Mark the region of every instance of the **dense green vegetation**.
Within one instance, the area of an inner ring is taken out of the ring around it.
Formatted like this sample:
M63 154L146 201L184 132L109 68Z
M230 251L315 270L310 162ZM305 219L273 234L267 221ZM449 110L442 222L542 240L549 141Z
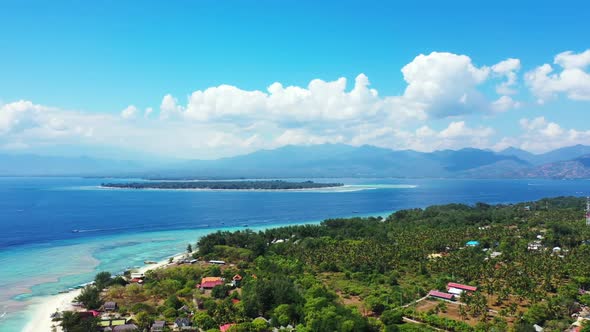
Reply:
M77 301L83 304L85 308L90 309L98 309L103 303L101 299L99 289L93 285L89 285L83 288L80 295L76 297L76 301Z
M545 327L545 331L563 331L573 322L572 315L590 303L590 296L579 290L590 288L590 229L583 221L584 199L562 197L513 205L491 205L480 203L473 206L454 204L399 211L386 218L329 219L318 225L289 226L258 232L247 230L232 232L217 232L201 238L197 243L199 264L178 266L148 272L144 285L111 286L103 296L104 300L117 301L121 313L131 313L146 326L156 318L171 322L178 317L189 317L195 326L204 330L215 329L223 324L236 323L229 331L266 331L271 328L290 325L301 331L429 331L432 327L452 331L530 331L535 323ZM431 289L445 290L446 284L451 281L477 286L479 291L459 299L462 304L421 300ZM210 291L202 291L197 286L203 276L222 276L228 282L236 273L244 277L238 287L218 286ZM232 264L222 267L203 262L212 259L222 259ZM466 247L466 241L479 241L479 246ZM404 323L402 316L424 324ZM541 245L538 250L528 249L531 242Z
M144 189L193 189L234 190L283 190L306 189L322 188L343 186L343 183L317 183L312 181L298 182L291 182L279 180L257 181L173 181L157 182L153 181L145 182L119 183L104 183L100 186L111 188Z
M76 312L72 312L66 311L62 316L60 325L65 332L81 332L96 331L98 328L98 319L85 317L82 317L82 315Z

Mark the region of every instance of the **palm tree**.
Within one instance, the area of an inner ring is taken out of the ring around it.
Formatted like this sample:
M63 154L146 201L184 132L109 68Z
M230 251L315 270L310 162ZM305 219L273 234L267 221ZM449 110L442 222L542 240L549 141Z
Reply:
M463 305L459 305L459 313L461 317L462 320L465 321L467 317L467 313L465 309L465 306Z

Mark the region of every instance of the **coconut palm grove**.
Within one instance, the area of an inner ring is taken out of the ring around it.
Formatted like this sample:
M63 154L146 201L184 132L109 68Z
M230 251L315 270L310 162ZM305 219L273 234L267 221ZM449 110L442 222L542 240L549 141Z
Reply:
M492 331L590 331L587 319L590 315L590 229L585 220L586 198L559 197L524 203L491 205L480 203L473 205L453 204L398 211L386 217L328 219L317 225L288 226L256 232L247 229L212 233L187 246L186 254L170 259L166 265L143 273L128 271L123 275L113 276L107 271L98 274L94 283L85 287L77 299L88 311L65 312L54 320L67 331L85 331L108 327L116 331L131 329L157 331L179 330L200 331ZM102 311L112 315L112 319L94 318L93 311Z

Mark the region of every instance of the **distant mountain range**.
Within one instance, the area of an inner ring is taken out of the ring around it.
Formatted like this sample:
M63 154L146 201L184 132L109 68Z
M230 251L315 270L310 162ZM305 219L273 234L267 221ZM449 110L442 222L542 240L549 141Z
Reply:
M261 178L298 177L302 178L325 177L368 177L449 178L590 178L590 146L579 145L558 149L542 154L534 154L515 148L509 148L499 152L469 148L458 150L443 150L426 153L409 150L393 150L371 146L363 146L357 147L339 144L324 144L309 146L287 146L272 150L262 150L245 155L213 160L197 160L171 163L167 166L153 165L132 161L117 161L85 157L75 158L50 157L31 155L0 155L0 175L13 176L39 175L44 176L76 175L83 176L130 176L156 179L235 178Z
M590 178L590 167L585 156L590 155L590 146L579 145L558 149L542 154L533 154L523 150L511 148L498 152L469 148L458 150L443 150L426 153L409 150L396 151L372 146L364 146L356 147L338 144L324 144L309 146L287 146L273 150L263 150L245 155L208 161L189 161L161 171L161 177L185 178L218 176L223 175L231 177L392 177L513 178L533 177L544 178Z
M499 152L498 154L505 155L514 156L533 165L540 165L563 161L572 160L582 156L590 154L590 146L580 145L576 145L574 146L566 147L554 150L541 154L535 154L519 149L511 147Z
M529 169L522 169L514 174L513 177L534 178L561 178L568 179L590 178L590 154L588 154L571 160L561 161L545 164Z

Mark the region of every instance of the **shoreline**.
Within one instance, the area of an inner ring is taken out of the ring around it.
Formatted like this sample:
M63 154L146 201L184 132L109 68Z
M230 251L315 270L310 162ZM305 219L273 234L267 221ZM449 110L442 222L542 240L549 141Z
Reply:
M201 181L172 181L168 180L158 181L113 182L102 182L99 186L103 188L140 189L171 189L175 190L198 189L206 190L210 191L221 190L252 191L256 190L267 191L296 191L305 190L332 189L345 186L343 182L315 182L310 180L304 181L288 181L276 179L277 180L227 180L221 181L217 180Z
M329 193L350 192L381 189L413 189L419 187L419 185L413 184L388 184L384 185L378 184L346 184L348 185L326 187L314 188L288 189L223 189L201 188L149 188L113 187L99 185L95 186L86 186L81 188L97 190L113 190L136 191L164 191L187 192L284 192L288 193L293 192Z
M225 189L203 188L163 188L151 187L139 188L125 187L105 186L99 185L91 187L100 190L118 190L141 191L184 191L189 192L193 191L200 192L322 192L322 190L326 190L330 192L337 192L341 188L349 188L354 187L351 185L335 186L311 188L285 189ZM354 190L376 189L367 187L368 188L360 188Z
M50 315L57 311L61 312L66 311L85 311L79 307L75 307L71 304L77 296L81 294L82 288L68 291L64 293L42 297L37 300L36 303L31 305L33 309L31 314L28 318L28 322L22 330L24 332L51 332L55 326L57 332L63 331L58 322L52 321ZM174 262L188 254L185 252L173 255L154 264L146 264L136 269L130 269L139 273L143 273L170 265L169 260L172 256Z
M27 309L24 318L27 321L21 331L30 332L52 332L52 327L55 326L57 332L62 332L59 322L53 322L49 316L57 310L60 311L80 310L81 308L72 306L72 302L81 292L82 288L76 288L63 293L39 297L32 300ZM142 273L152 270L168 266L170 257L175 261L187 254L185 250L166 257L158 261L154 264L143 264L142 266L125 269L135 271ZM318 224L323 220L310 221L282 224L268 225L249 228L248 229L260 230L291 225ZM385 217L395 211L391 210L364 214L356 214L348 216L348 218L355 217L374 217L381 216ZM243 228L236 226L222 227L225 228L234 228L238 230ZM215 231L215 229L211 229L208 231ZM81 285L86 284L89 282L80 284Z

